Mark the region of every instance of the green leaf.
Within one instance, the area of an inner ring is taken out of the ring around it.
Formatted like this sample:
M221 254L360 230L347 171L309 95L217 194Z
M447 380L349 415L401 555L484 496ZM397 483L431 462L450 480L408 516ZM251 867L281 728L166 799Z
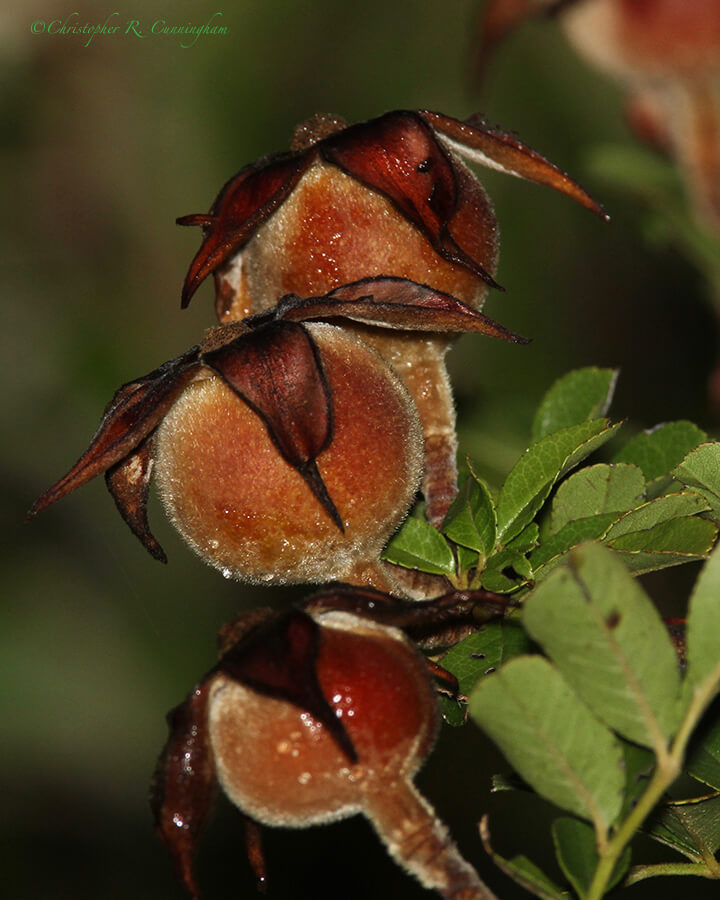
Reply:
M616 551L617 556L622 560L626 567L634 576L638 576L676 566L701 561L707 554L681 553L664 551L660 552L634 552Z
M650 530L622 536L608 544L622 557L627 568L636 575L688 562L698 561L705 558L712 547L717 536L718 526L707 519L686 517L661 524Z
M693 838L687 831L682 821L669 811L667 805L658 808L654 816L646 825L643 831L660 843L671 848L695 862L699 862L702 858Z
M618 373L617 370L590 367L573 371L564 376L554 383L541 402L534 419L532 430L533 441L537 441L547 435L567 427L604 416L610 404Z
M690 451L707 439L706 433L689 421L681 420L662 424L634 436L614 458L615 463L632 463L642 470L647 482L651 482L669 474L673 468L679 464Z
M513 660L478 684L470 699L470 714L498 745L512 766L539 794L564 809L595 822L599 829L605 830L616 817L621 807L624 778L622 770L622 750L618 741L606 727L598 721L549 662L540 656L523 656Z
M543 871L524 855L518 855L509 860L503 858L495 853L491 853L494 864L508 876L532 894L542 900L568 900L568 893L555 884Z
M650 823L649 834L658 841L673 848L694 861L702 861L706 855L713 856L720 847L720 794L713 794L707 797L670 803L663 806Z
M405 522L403 526L392 539L383 553L382 558L392 563L430 573L444 575L453 574L455 570L455 560L451 549L441 534L426 521L421 519L410 517Z
M519 623L499 622L490 622L451 649L441 660L441 665L458 679L460 694L469 695L479 680L494 671L503 663L528 651L531 645L526 633ZM465 723L465 710L456 701L440 696L441 710L445 719L450 725L457 726Z
M457 568L459 574L478 567L480 559L479 554L475 551L457 544L455 551L457 562Z
M609 545L615 549L627 551L661 552L681 553L702 558L710 551L717 533L717 525L706 519L687 517L662 523L645 531L639 531L613 538L611 530L606 539Z
M718 528L712 521L696 516L709 508L706 499L696 491L684 491L659 497L626 514L610 528L605 538L609 546L620 553L627 568L637 575L671 566L703 559L710 551L717 537Z
M708 501L713 511L713 518L720 519L720 443L715 442L702 444L687 455L672 473L677 480L701 493Z
M537 523L531 521L522 531L506 544L506 549L515 551L523 555L531 551L537 546L539 538L539 527Z
M510 792L518 791L531 792L531 788L521 779L514 773L495 773L491 779L491 793Z
M452 540L458 544L476 551L484 557L488 556L494 548L496 532L496 518L494 502L486 485L471 473L466 479L450 508L443 524L442 531Z
M558 862L565 876L580 898L584 898L591 884L598 861L594 829L587 823L570 817L561 817L554 821L552 827L552 836Z
M616 524L612 526L607 535L607 541L613 541L622 536L637 532L647 532L659 525L683 517L694 516L709 509L709 505L704 497L694 491L684 491L676 493L667 494L650 501L628 512L620 518ZM676 549L672 547L663 549Z
M621 735L644 746L664 748L677 727L679 716L678 698L680 679L676 654L663 624L652 602L615 556L599 544L587 544L573 552L565 565L556 569L527 599L522 619L529 633L545 650L579 695L598 716Z
M500 493L497 506L498 542L506 543L522 531L532 520L546 499L555 482L592 452L610 439L615 433L620 424L608 427L607 419L596 419L547 435L527 449L510 472Z
M645 480L641 470L637 466L626 464L613 465L599 464L584 468L571 476L559 486L552 504L551 531L557 533L570 522L610 512L622 512L635 508L642 502L645 485Z
M492 555L487 561L481 575L481 584L484 589L498 593L509 593L517 590L533 579L533 572L532 567L523 553L511 548L506 548Z
M543 871L524 855L518 855L508 860L496 853L491 846L488 832L487 817L484 817L480 824L481 837L483 842L484 848L497 867L517 883L541 900L568 900L569 895L554 883Z
M687 630L687 673L686 678L688 687L696 691L719 681L720 677L720 547L714 551L702 570L690 597Z
M703 722L700 728L693 737L693 742L686 766L686 770L692 777L714 789L720 791L720 714L720 709L715 709L715 719L708 722Z
M585 897L593 879L599 860L593 828L585 822L570 817L562 817L555 820L552 827L552 832L557 858L563 872L580 898ZM606 889L608 892L623 878L629 867L631 855L630 848L626 847L616 863Z
M535 579L540 580L545 577L567 552L585 541L603 538L617 518L617 513L611 512L569 522L556 534L542 543L540 547L530 556L530 562L533 567Z

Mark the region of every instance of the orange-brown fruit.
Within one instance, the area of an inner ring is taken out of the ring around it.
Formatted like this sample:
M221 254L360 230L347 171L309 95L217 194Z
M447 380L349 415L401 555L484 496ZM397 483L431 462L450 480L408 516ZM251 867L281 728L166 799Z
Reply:
M368 276L387 274L410 279L444 291L480 309L489 286L472 272L439 257L425 237L398 212L389 200L334 167L319 160L306 172L293 193L217 279L221 296L232 297L230 308L220 314L222 322L267 308L285 294L292 293L302 297L323 294L343 284ZM425 439L425 491L428 519L439 526L456 493L456 441L454 404L444 358L454 337L398 333L384 329L354 326L361 336L392 364L410 391L420 413ZM467 202L459 210L465 249L491 273L496 271L498 247L496 219L488 197L478 181L458 162ZM239 286L236 294L229 285Z
M319 159L310 166L284 204L267 220L239 254L231 258L218 275L218 294L226 299L226 308L218 307L220 321L234 321L273 305L288 292L302 297L324 294L340 285L371 276L390 275L406 278L442 290L477 308L481 307L489 286L477 274L440 256L420 230L408 221L386 196L369 188L335 166ZM464 201L455 216L453 230L465 251L491 274L496 270L498 251L497 219L485 190L459 160L453 160Z
M439 725L437 702L424 657L412 649L400 632L345 613L327 613L318 618L322 626L316 670L322 693L346 730L358 759L353 763L321 722L286 700L267 697L224 675L217 676L209 693L209 727L218 778L229 798L250 817L269 825L301 827L339 819L361 811L372 794L385 791L414 776L432 748Z
M268 696L223 673L216 676L208 689L208 728L217 779L228 797L247 815L262 824L301 827L336 820L362 812L369 819L393 858L428 887L456 900L488 900L492 895L459 853L426 800L416 791L412 779L432 749L439 722L437 703L426 662L401 632L346 613L331 612L318 616L319 642L313 668L323 697L344 728L354 754L353 759L319 718L285 699Z
M454 333L470 331L521 340L484 315L450 295L404 279L381 276L346 284L326 295L303 298L287 296L272 309L246 320L210 329L201 344L117 389L85 454L31 507L31 517L102 472L122 517L153 557L165 561L164 552L150 531L146 511L151 478L157 469L167 506L180 531L203 557L230 575L262 581L323 581L339 578L388 590L395 585L378 556L383 544L407 512L422 472L422 439L416 408L393 368L358 335L327 323L345 321L361 327Z
M321 297L282 305L267 316L210 330L203 343L117 390L90 445L74 466L33 504L31 516L102 473L124 521L154 557L165 562L165 555L149 528L146 511L151 478L156 475L164 505L181 534L202 557L229 577L260 582L286 583L340 579L388 590L398 587L379 558L383 546L410 509L422 475L422 438L417 411L400 379L376 351L351 333L330 324L302 320L322 317L324 308L336 299ZM339 305L348 316L373 321L378 314L400 322L411 312L455 327L494 328L484 317L450 298L409 282L376 284L377 304L367 297L367 283L345 286Z
M283 295L292 293L302 297L324 294L343 284L369 276L390 275L406 278L442 290L478 309L482 307L489 285L473 272L441 257L421 232L405 218L387 198L336 167L319 159L310 166L288 199L217 276L219 321L233 321L272 306ZM456 493L456 442L454 404L444 359L453 337L400 334L369 327L357 329L396 369L416 402L423 425L426 455L424 489L429 520L439 526ZM481 185L458 159L453 161L464 200L456 215L454 228L465 251L491 275L496 271L498 254L497 222L490 200Z
M477 309L482 305L497 265L498 240L496 216L484 189L461 161L460 156L553 186L598 211L589 197L554 166L512 137L475 120L464 123L430 111L399 110L350 127L335 117L318 116L298 127L290 154L275 155L245 168L223 188L209 214L182 217L180 224L203 226L206 238L190 267L182 292L186 304L203 279L214 272L216 283L216 311L221 322L235 321L274 305L286 292L304 296L323 294L343 284L378 275L407 278L449 293ZM451 338L440 335L395 335L364 327L359 332L394 365L417 405L425 436L425 492L427 517L438 528L457 491L455 415L444 359Z
M157 832L170 853L181 881L194 897L200 896L193 868L201 835L210 817L219 784L245 817L248 859L262 888L268 880L261 840L261 824L304 827L362 813L369 819L392 856L424 885L453 900L494 900L475 872L460 855L426 800L416 791L412 779L432 749L439 723L439 711L430 672L441 678L446 690L457 690L457 680L424 657L406 634L419 630L425 640L461 640L457 627L478 627L477 613L484 607L482 618L504 614L505 604L499 606L483 592L460 592L421 602L399 599L372 589L336 584L308 597L300 606L281 613L262 608L243 614L220 629L220 660L168 716L169 735L157 765L150 798Z
M401 382L375 351L344 330L325 324L305 325L319 351L332 403L332 441L317 458L318 470L345 529L341 529L313 494L301 474L280 455L263 421L221 378L207 370L182 393L160 423L154 441L155 475L165 508L180 533L197 553L227 576L261 582L324 582L335 579L390 586L378 563L381 548L406 515L418 487L422 470L421 434L416 409Z

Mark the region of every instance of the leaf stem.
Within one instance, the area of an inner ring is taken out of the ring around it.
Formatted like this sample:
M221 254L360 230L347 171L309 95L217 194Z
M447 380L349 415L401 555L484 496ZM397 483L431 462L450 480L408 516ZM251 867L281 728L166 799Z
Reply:
M599 850L600 860L585 900L599 900L603 897L619 856L654 807L658 803L666 789L679 773L679 766L670 767L658 765L649 782L646 790L630 814L620 826L615 834L604 850Z
M622 885L627 887L646 879L659 876L674 876L688 875L707 878L714 878L718 876L712 872L710 867L702 863L662 863L664 864L649 865L633 867Z
M720 683L720 664L710 675L694 688L684 717L669 749L663 745L654 747L657 765L646 789L631 812L606 846L598 848L600 859L585 900L599 900L603 897L619 856L668 788L681 772L688 742L697 723L717 693ZM667 864L675 867L671 874L681 874L680 869L689 865L693 868L692 874L701 874L705 877L720 878L720 867L715 860L706 860L704 864ZM704 873L697 871L698 867L704 869ZM665 868L659 866L647 868Z

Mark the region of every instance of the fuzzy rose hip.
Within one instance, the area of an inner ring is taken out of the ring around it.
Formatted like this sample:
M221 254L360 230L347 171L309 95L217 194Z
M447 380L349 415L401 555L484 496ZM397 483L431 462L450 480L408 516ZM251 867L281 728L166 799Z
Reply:
M153 805L158 831L169 849L187 888L198 894L192 870L196 844L211 807L216 782L251 823L301 828L361 813L369 819L391 856L426 886L454 900L489 900L493 896L460 854L426 800L417 792L412 779L432 749L439 722L437 701L425 659L399 630L346 611L306 612L297 610L282 614L251 614L252 622L241 618L227 633L220 661L172 715L169 740L160 758L153 790ZM256 869L265 879L264 865L256 831L250 848Z
M463 122L433 112L400 110L348 127L337 117L319 116L298 127L291 152L272 155L244 168L223 187L209 213L179 218L181 224L202 226L205 238L187 273L182 300L186 305L202 281L213 272L216 286L216 311L221 322L234 321L275 304L284 294L310 295L328 292L344 283L381 275L407 278L452 295L475 308L481 308L489 286L495 286L498 245L497 221L486 192L459 157L550 185L598 212L598 206L561 171L515 138L474 119ZM425 492L428 520L439 526L456 492L456 447L454 406L444 360L450 341L444 335L395 336L365 328L362 335L396 368L418 407L425 439Z
M342 524L342 530L310 492L301 474L278 453L261 419L220 377L212 376L191 384L173 405L158 428L154 444L155 476L165 508L179 532L197 553L228 576L256 581L290 582L361 581L373 578L372 570L387 539L404 518L418 488L422 470L421 437L416 409L398 378L371 348L333 325L311 324L307 329L320 354L324 374L333 402L333 440L318 458L318 470Z
M91 444L75 466L36 502L31 516L102 472L127 524L157 559L165 556L150 531L145 513L151 478L156 475L164 505L181 534L205 560L234 578L281 583L341 579L388 589L394 585L379 557L381 548L408 512L422 475L422 440L416 407L396 373L379 354L353 331L323 322L326 318L380 328L473 331L515 338L497 324L449 295L400 279L365 279L316 298L288 297L259 316L210 330L203 343L117 391Z

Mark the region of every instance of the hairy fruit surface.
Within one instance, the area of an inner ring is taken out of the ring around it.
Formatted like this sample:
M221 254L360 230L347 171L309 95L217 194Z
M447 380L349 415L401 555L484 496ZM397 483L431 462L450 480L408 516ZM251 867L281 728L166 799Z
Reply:
M258 581L295 582L366 579L359 571L377 559L384 544L404 518L418 488L422 470L421 435L415 406L397 377L371 348L333 325L313 324L307 327L319 351L332 402L333 441L317 458L318 470L342 522L343 531L313 495L301 474L279 454L262 420L218 377L209 377L189 385L164 418L155 437L156 478L165 508L178 530L201 557L230 576Z

